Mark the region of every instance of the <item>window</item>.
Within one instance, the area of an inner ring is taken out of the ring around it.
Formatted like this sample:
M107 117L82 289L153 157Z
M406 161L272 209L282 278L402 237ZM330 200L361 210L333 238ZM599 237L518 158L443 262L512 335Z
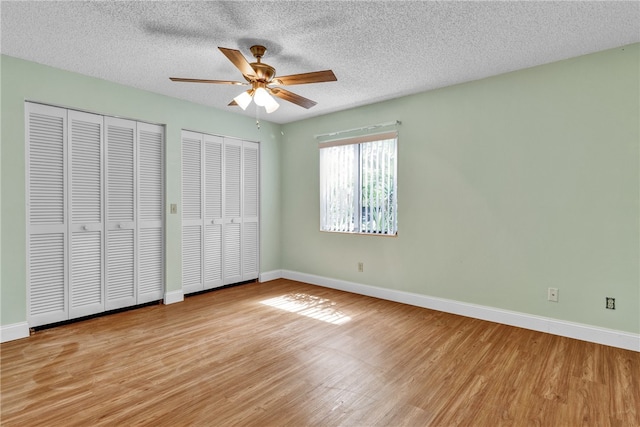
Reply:
M322 231L385 235L397 235L397 132L388 133L348 139L320 144L320 218Z

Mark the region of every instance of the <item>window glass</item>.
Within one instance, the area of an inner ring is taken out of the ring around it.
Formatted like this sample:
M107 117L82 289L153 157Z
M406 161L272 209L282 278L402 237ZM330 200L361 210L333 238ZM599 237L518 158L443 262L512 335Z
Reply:
M393 235L397 234L397 187L396 183L397 163L397 137L371 140L365 142L336 144L320 148L320 218L322 231L372 234Z

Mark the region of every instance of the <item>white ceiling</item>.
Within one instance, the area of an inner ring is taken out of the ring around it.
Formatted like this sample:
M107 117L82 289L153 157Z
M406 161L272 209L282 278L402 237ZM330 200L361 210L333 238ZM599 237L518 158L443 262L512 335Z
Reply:
M267 117L261 112L263 118L279 123L284 123L573 57L640 41L640 2L561 2L363 1L233 1L229 2L147 1L131 2L99 1L1 1L1 53L217 108L255 116L255 108L251 106L245 111L226 105L244 89L238 86L171 82L168 77L231 80L242 80L241 74L219 50L218 46L241 50L248 60L254 61L248 49L252 44L264 44L268 49L263 61L275 67L279 76L332 68L339 81L286 87L292 91L319 103L308 110L281 100L281 108Z

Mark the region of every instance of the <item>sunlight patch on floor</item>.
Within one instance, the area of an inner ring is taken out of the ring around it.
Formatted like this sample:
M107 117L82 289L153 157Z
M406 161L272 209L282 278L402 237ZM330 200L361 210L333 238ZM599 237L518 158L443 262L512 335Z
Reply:
M272 298L267 300L261 301L262 304L315 319L329 323L339 325L347 322L352 319L337 309L336 303L328 299L318 297L302 293L295 293Z

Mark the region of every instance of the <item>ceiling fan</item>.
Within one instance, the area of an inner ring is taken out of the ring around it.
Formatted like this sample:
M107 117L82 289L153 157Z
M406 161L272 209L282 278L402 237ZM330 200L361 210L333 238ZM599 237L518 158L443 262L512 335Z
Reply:
M239 69L247 83L237 81L217 80L210 80L170 77L171 81L180 82L211 83L215 84L250 85L250 89L240 94L230 102L229 106L239 105L244 111L253 99L256 105L265 107L267 114L279 109L279 105L272 95L308 109L317 104L316 102L279 87L273 86L281 86L336 81L337 79L332 70L327 70L276 77L276 68L260 61L267 49L260 45L254 45L249 48L257 62L249 63L239 50L219 47L220 51Z

